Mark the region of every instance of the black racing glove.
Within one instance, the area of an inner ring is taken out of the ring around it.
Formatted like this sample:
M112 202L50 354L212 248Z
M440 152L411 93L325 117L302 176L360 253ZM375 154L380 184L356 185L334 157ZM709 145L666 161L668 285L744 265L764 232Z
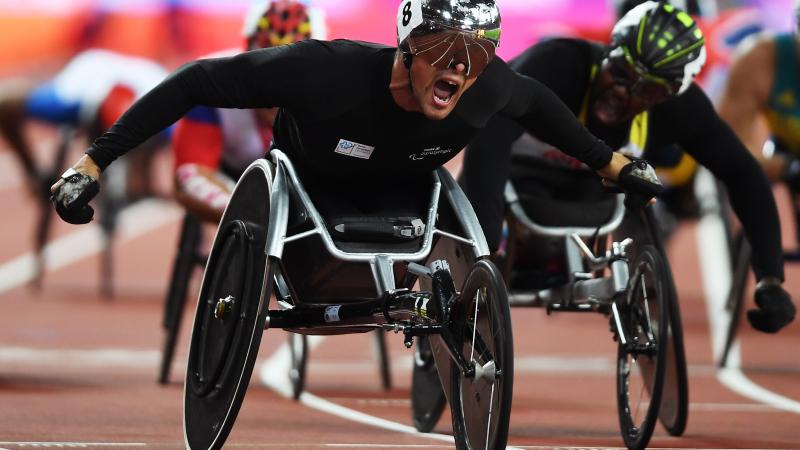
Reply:
M788 293L777 283L766 283L762 282L757 285L755 293L755 302L758 307L757 309L752 309L747 312L747 318L753 328L766 333L775 333L793 321L795 316L796 310Z
M656 176L655 169L645 160L639 159L627 164L621 169L618 179L618 184L625 192L625 205L629 208L644 207L650 200L663 192L663 186Z
M94 211L89 202L99 191L99 183L91 177L80 173L72 169L68 169L61 177L65 182L50 196L51 200L55 205L56 212L65 221L72 224L85 224L92 220Z

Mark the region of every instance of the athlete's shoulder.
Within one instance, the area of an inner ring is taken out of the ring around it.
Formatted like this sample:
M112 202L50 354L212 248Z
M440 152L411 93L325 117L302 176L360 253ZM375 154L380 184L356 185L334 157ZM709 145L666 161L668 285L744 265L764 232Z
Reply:
M742 41L735 51L733 57L733 64L742 66L745 70L758 70L763 65L773 66L775 61L775 51L780 42L785 39L786 35L776 35L769 33L760 33L751 36Z
M541 71L557 72L552 67L578 70L580 66L592 63L601 53L605 51L605 47L601 44L581 39L571 38L556 38L543 41L530 47L509 62L512 69L529 76L538 77Z
M700 86L693 82L685 92L655 106L651 109L654 117L660 117L659 122L663 122L673 129L678 129L688 126L687 124L695 124L704 123L717 115L716 111L710 99Z

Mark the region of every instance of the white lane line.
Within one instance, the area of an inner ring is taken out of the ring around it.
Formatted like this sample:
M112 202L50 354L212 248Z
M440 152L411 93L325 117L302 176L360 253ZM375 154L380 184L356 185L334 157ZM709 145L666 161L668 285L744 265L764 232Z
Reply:
M144 447L149 444L143 443L120 443L98 442L0 442L0 446L8 446L25 448L29 447L34 448L79 448L102 447Z
M726 367L719 370L717 377L722 384L743 396L770 406L779 410L800 414L800 402L768 390L754 382L745 376L741 370L741 352L738 340L731 349L728 358L728 363Z
M70 350L64 349L49 349L22 347L0 347L0 364L24 364L42 366L57 366L62 368L101 367L115 368L120 367L128 368L151 367L159 363L162 352L155 350L136 350L109 348L105 349Z
M697 237L702 278L706 302L714 361L718 361L725 343L730 316L725 306L731 283L730 261L723 223L718 214L713 213L714 207L713 202L717 199L713 176L706 170L702 170L697 174L696 191L705 211L697 226ZM762 387L745 376L741 369L741 349L737 338L729 353L727 367L720 369L717 374L718 380L730 390L757 402L785 411L800 414L800 402L781 395Z
M413 427L371 415L345 407L307 392L303 392L299 399L301 403L312 408L350 421L425 438L447 442L452 445L454 441L453 436L436 433L421 433ZM290 364L290 355L287 343L284 343L268 360L263 363L259 372L260 379L263 384L285 397L291 397L292 392L290 383L287 376ZM318 345L322 340L323 336L309 336L309 347ZM514 447L507 447L507 449L514 449Z
M299 399L301 403L314 409L328 413L344 419L376 427L426 438L443 441L451 444L455 441L452 436L436 433L421 433L413 427L357 411L332 402L307 392L303 392ZM268 360L264 362L259 372L261 382L281 395L288 398L292 395L291 385L287 376L290 364L290 356L288 344L284 343ZM323 341L323 336L309 336L309 347L312 348ZM508 450L516 447L507 447Z
M180 216L181 210L173 203L160 200L149 199L138 202L120 212L116 243L123 242L138 237L177 220ZM98 224L89 224L79 227L76 231L51 241L44 250L46 264L45 271L50 272L59 269L100 252L103 247L103 238ZM29 252L1 265L0 266L0 294L31 281L35 275L35 252Z

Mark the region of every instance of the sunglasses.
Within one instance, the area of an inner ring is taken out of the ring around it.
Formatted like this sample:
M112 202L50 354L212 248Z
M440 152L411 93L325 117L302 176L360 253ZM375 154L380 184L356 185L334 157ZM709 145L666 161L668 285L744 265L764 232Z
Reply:
M679 88L677 85L639 71L623 57L610 57L604 60L603 65L613 80L614 84L626 88L630 96L634 97L645 103L657 103L665 100L677 93Z
M479 30L475 32L442 28L428 30L423 34L409 36L409 50L415 57L419 57L437 69L444 70L453 68L459 64L464 64L466 77L477 77L488 65L494 57L499 38L500 30Z

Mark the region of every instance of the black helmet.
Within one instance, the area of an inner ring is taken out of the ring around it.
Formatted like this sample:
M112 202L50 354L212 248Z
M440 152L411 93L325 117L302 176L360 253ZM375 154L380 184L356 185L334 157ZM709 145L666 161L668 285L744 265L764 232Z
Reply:
M703 34L693 19L685 12L666 2L647 1L635 7L622 17L613 28L610 57L623 57L647 78L666 84L674 94L682 93L689 87L693 79L700 71L706 59Z

